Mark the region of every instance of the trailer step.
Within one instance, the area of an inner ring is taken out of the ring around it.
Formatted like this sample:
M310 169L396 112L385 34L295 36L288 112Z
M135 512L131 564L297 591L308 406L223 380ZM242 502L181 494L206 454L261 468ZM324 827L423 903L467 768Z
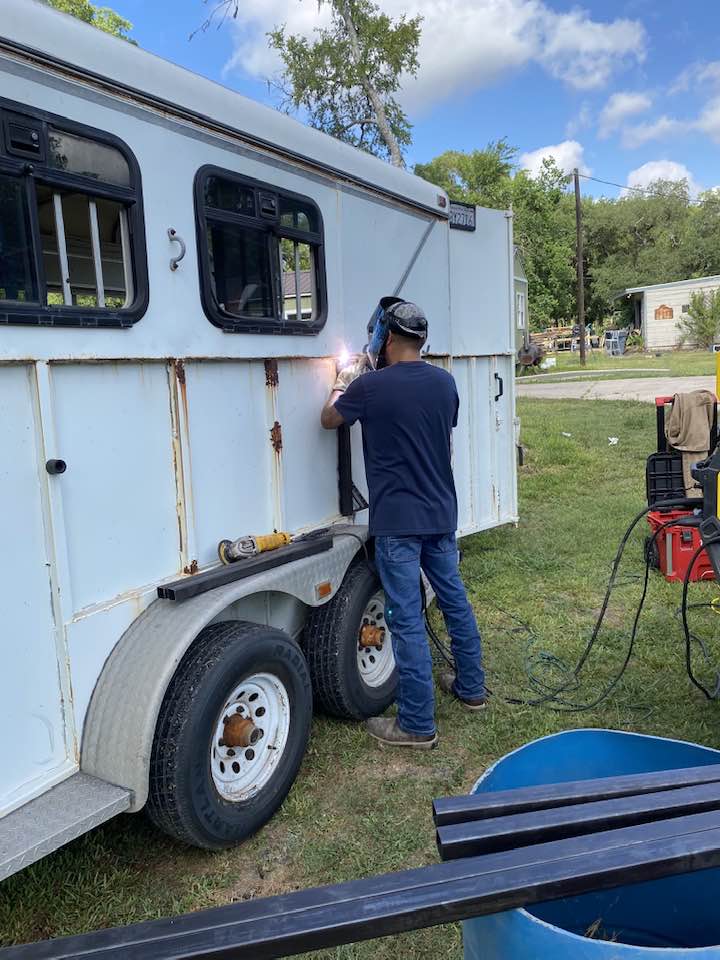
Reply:
M0 881L38 860L118 814L128 809L131 797L130 791L84 773L77 773L34 800L0 819Z

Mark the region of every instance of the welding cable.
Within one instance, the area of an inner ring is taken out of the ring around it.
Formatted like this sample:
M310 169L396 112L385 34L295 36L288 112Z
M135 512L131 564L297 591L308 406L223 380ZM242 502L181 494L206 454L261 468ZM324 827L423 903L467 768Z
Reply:
M649 550L646 550L646 566L643 590L636 614L627 655L619 672L599 697L590 704L577 704L570 702L563 702L559 696L573 686L577 686L578 677L589 657L597 641L617 579L618 570L627 544L633 531L642 518L652 510L673 507L697 506L697 501L684 498L659 502L645 508L634 517L621 539L612 567L603 602L591 635L583 652L569 675L568 680L538 698L508 698L508 702L519 705L536 706L555 703L552 709L564 712L576 712L592 709L605 699L618 683L625 671L633 652L637 629L648 587L650 562ZM651 543L655 540L664 527L672 525L673 521L668 521L655 532Z
M616 674L595 699L586 703L578 703L564 699L559 695L579 686L579 676L597 640L615 583L615 579L624 548L635 525L648 510L634 520L622 541L615 559L603 606L596 621L595 627L583 653L572 671L560 660L555 658L557 665L561 665L569 674L569 680L554 689L548 689L546 684L527 669L528 679L533 688L548 691L536 699L508 698L509 703L530 706L546 704L557 712L585 712L595 708L607 698L621 680L632 658L635 646L639 624L648 590L651 557L649 549L663 530L670 526L682 525L682 520L677 518L666 521L654 532L646 550L643 589L636 610L628 645L624 659Z
M692 668L692 652L691 648L692 640L687 615L688 610L687 597L691 574L698 557L708 545L720 542L720 534L706 540L695 550L686 570L683 582L683 587L681 609L682 622L685 642L685 660L688 676L692 683L710 700L717 699L720 694L720 674L716 678L716 685L715 690L711 692L695 675Z
M706 664L710 667L715 666L711 658L705 639L696 633L690 632L690 638L699 648ZM715 600L707 602L699 602L687 604L687 612L704 608L711 608L714 612L718 610L716 600L720 600L720 598L716 598ZM678 606L674 612L674 616L682 629L682 607ZM717 675L716 692L716 696L720 695L720 671Z
M674 525L682 525L681 519L670 520L661 525L654 533L646 551L645 573L642 594L636 612L627 653L619 672L596 699L587 704L579 704L561 699L561 694L578 687L580 673L584 667L598 639L613 590L617 584L617 575L626 545L633 531L642 518L652 510L675 507L698 507L697 499L683 498L658 502L645 508L635 516L622 537L613 563L603 602L591 635L583 652L572 670L564 661L554 655L543 653L539 655L542 662L549 663L565 672L568 678L555 688L549 688L545 682L533 674L532 667L525 667L529 682L534 689L543 691L540 696L533 698L506 698L506 702L516 705L537 706L548 704L553 709L560 712L579 712L593 709L607 697L620 681L632 657L640 618L648 589L650 565L650 548L664 528ZM450 661L443 651L444 659ZM429 631L432 639L433 633Z
M426 632L428 637L436 648L440 657L451 669L455 670L455 662L450 649L438 636L435 632L430 622L425 585L422 575L420 581L421 603ZM439 663L440 659L433 657L434 662Z

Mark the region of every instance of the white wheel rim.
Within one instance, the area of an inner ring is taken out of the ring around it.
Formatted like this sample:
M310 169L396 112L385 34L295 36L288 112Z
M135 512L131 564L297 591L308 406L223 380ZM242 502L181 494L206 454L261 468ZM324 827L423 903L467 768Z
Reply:
M385 603L384 593L380 590L369 601L362 616L358 632L358 641L357 662L360 675L364 683L370 687L380 687L390 678L395 667L395 663L390 634L386 621L384 609ZM384 630L384 639L381 647L362 647L360 630L365 625L375 626Z
M261 791L276 769L281 759L287 742L290 723L290 703L286 688L277 677L266 673L259 673L249 677L236 687L228 698L219 716L210 746L210 759L213 782L222 799L234 802L246 801ZM246 747L228 747L221 744L227 719L236 714L250 719L262 734L254 745Z

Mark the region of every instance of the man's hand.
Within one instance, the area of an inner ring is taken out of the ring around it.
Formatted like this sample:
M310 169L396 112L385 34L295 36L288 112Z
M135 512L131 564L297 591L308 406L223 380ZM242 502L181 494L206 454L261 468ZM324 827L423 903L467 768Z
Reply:
M364 354L361 358L354 363L340 371L333 387L333 392L344 392L350 384L368 369L368 363L367 358Z

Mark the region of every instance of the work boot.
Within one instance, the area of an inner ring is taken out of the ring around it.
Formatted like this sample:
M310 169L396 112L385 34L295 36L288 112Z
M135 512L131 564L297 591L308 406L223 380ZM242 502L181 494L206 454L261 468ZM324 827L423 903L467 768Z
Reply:
M367 720L365 724L366 730L371 736L385 745L418 749L433 749L438 745L439 739L437 733L427 736L404 732L397 723L396 717L375 717Z
M455 699L466 709L473 712L477 712L483 709L487 706L488 701L487 692L482 697L467 700L458 696L455 689L456 674L452 671L445 671L438 676L438 685L443 692L451 696Z

